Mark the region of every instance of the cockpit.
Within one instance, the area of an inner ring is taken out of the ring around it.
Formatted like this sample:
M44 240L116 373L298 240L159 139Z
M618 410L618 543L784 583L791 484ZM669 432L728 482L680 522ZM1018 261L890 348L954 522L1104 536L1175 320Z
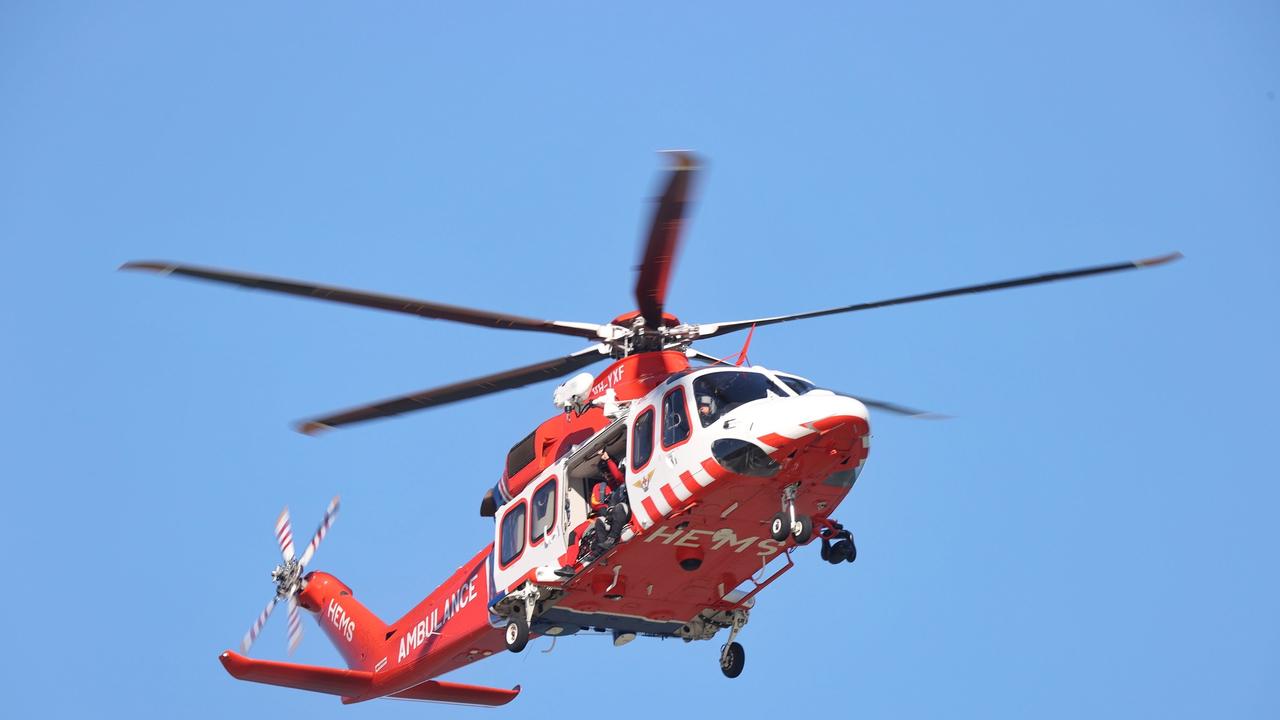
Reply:
M693 379L692 388L699 418L703 427L707 427L732 410L747 403L771 397L785 397L789 394L775 381L763 373L736 369L732 370L725 369L700 375Z

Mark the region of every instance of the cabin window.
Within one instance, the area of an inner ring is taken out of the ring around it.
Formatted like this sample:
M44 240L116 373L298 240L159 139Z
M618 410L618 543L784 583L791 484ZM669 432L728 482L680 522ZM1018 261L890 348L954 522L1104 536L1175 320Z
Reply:
M708 426L730 411L744 404L771 396L786 397L786 392L766 376L758 372L736 371L719 371L700 376L693 380L693 392L699 417L703 426Z
M527 505L526 501L522 501L506 513L501 521L500 546L500 567L504 568L509 565L522 553L525 544Z
M532 512L530 542L536 543L546 536L555 520L556 504L556 479L552 477L536 490L532 498Z
M637 472L647 464L652 454L654 438L654 409L650 406L640 414L635 421L633 429L631 460L631 472Z
M684 388L680 387L671 391L664 397L662 407L663 420L662 429L662 445L665 450L682 443L688 439L690 434L690 427L685 398Z

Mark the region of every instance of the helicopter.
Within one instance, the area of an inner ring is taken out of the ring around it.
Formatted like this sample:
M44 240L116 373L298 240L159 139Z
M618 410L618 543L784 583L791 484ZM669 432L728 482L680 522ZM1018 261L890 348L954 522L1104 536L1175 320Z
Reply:
M799 375L746 362L755 327L1159 266L1180 258L1181 253L1041 274L798 313L723 322L687 324L667 311L665 300L700 166L696 155L673 150L644 242L634 290L636 308L605 323L546 320L409 298L178 263L151 261L126 262L122 267L492 328L564 335L587 340L589 345L565 356L315 417L296 424L308 435L561 378L608 359L603 372L580 372L556 388L552 399L559 412L509 448L499 481L481 497L480 515L494 519L493 538L416 606L390 624L361 604L338 577L307 568L339 512L335 497L303 552L297 555L287 507L275 525L282 561L271 574L276 591L239 646L219 655L226 670L238 679L336 695L346 704L384 697L498 707L516 699L521 688L491 688L439 680L440 676L501 652L522 652L532 638L604 632L619 646L642 636L704 642L728 631L717 657L723 675L738 678L745 666L745 650L739 640L759 593L795 566L794 550L818 542L822 559L836 566L854 562L858 554L852 532L833 517L865 467L870 447L870 409L926 419L937 415L898 404L824 389ZM346 669L251 658L247 654L274 609L282 603L288 607L288 644L291 653L302 637L301 611L308 611L345 660ZM716 358L692 347L695 342L742 331L748 335L736 358ZM603 484L613 491L603 502L598 491Z

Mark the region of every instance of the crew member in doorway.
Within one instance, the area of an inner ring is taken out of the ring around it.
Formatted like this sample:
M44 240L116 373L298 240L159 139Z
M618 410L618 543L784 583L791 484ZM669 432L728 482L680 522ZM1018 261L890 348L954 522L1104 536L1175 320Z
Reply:
M578 562L585 564L592 562L610 549L619 541L622 530L629 518L629 509L626 502L625 472L609 455L603 448L597 460L598 472L588 494L589 517L595 517L595 522L584 532L579 544ZM575 574L574 566L565 566L556 571L557 575L567 578Z
M607 494L603 499L604 506L599 513L595 525L596 549L601 553L608 551L619 541L622 530L629 518L629 509L627 505L625 474L617 462L612 459L606 450L602 448L598 463L603 479L602 483L597 484L596 488L607 489ZM593 499L597 490L593 490Z

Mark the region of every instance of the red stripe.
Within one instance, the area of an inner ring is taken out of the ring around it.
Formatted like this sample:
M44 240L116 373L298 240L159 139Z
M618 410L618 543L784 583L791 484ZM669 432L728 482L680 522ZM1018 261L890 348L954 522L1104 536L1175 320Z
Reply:
M782 448L787 444L794 441L793 439L776 433L770 433L757 438L762 442L774 448Z
M665 484L660 487L660 492L673 510L683 505L669 484Z
M701 486L698 485L690 472L685 471L680 474L679 478L685 487L692 495L696 495L701 490Z
M662 513L658 509L656 505L650 497L645 497L642 502L641 505L648 514L651 522L655 522L663 517Z
M851 415L842 415L840 416L832 416L815 421L809 424L819 431L824 432L843 424L859 419Z
M631 506L632 513L632 520L638 524L643 520L651 524L654 522L653 518L648 516L643 506L643 501L640 502Z
M715 480L722 480L730 477L730 473L712 459L709 458L702 461L701 465L706 472Z

